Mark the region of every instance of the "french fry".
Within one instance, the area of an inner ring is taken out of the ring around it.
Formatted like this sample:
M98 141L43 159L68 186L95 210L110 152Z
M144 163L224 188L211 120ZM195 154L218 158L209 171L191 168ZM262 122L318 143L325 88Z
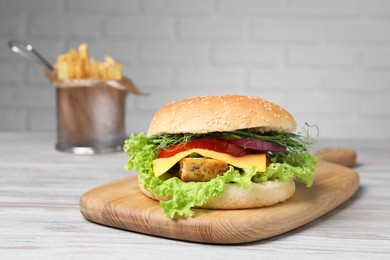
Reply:
M109 65L113 65L116 64L115 60L110 56L106 55L104 56L105 60L105 63Z
M97 61L92 58L90 58L89 65L90 73L89 77L92 78L99 78L98 65Z
M86 44L81 44L79 47L79 51L81 62L80 60L81 72L81 78L89 78L90 76L89 70L90 71L88 59L88 45Z
M81 44L79 47L79 50L80 58L83 59L87 60L89 55L88 54L88 45L84 43L85 44Z
M120 80L122 77L122 64L116 62L112 57L108 55L104 56L104 62L99 62L89 56L87 44L81 44L78 49L70 49L68 53L62 54L58 56L56 64L54 66L57 72L57 76L59 80L74 79L84 79L88 78L102 80L104 81L109 80Z

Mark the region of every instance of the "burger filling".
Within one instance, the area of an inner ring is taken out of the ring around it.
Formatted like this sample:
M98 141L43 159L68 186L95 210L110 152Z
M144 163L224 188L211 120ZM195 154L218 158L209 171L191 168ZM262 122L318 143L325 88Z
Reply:
M158 158L153 161L153 167L154 175L158 177L167 172L171 172L171 174L176 175L183 181L208 181L227 172L229 165L242 169L251 167L255 167L257 172L264 172L266 169L266 155L264 151L260 150L256 150L233 144L233 140L221 139L201 138L159 150L158 154ZM173 166L178 164L178 168ZM170 170L172 166L173 170Z
M125 168L137 171L145 189L154 194L172 198L171 200L160 202L167 217L172 218L176 215L187 217L194 215L191 208L203 205L209 200L222 194L226 185L238 185L245 189L253 183L263 183L270 181L290 182L292 179L296 179L310 187L313 182L316 159L307 149L314 141L308 133L308 127L305 132L296 134L292 133L256 132L251 129L203 134L164 134L148 137L143 134L131 135L129 139L125 141L124 150L130 156Z

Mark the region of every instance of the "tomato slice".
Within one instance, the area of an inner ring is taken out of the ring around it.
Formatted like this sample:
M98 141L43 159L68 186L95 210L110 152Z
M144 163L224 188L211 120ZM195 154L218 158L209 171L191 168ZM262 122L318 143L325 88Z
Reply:
M204 138L202 139L198 139L190 141L184 144L177 144L159 151L158 156L160 158L166 158L171 157L181 152L196 148L210 150L231 155L236 157L240 157L251 153L250 149L246 150L234 144L232 144L227 141L216 139L210 139Z

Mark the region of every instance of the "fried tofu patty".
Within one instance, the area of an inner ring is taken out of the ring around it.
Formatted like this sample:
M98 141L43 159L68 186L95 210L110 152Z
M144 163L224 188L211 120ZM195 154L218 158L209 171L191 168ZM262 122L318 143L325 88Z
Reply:
M222 175L229 169L229 165L222 161L214 159L202 158L184 158L179 161L180 168L179 173L179 178L183 181L198 181L196 182L208 181L220 175Z

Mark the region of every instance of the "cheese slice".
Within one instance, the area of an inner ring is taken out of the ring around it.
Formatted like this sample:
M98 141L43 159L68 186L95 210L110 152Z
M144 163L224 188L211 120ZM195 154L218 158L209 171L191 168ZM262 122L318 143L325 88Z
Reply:
M236 157L226 154L204 149L194 148L196 149L192 149L178 153L172 157L166 158L158 158L153 161L153 165L154 175L158 177L167 172L171 168L178 162L185 157L193 153L196 153L206 157L223 161L229 164L239 168L245 168L256 167L258 172L265 172L266 168L266 156L264 153L258 154L251 154L240 157Z

